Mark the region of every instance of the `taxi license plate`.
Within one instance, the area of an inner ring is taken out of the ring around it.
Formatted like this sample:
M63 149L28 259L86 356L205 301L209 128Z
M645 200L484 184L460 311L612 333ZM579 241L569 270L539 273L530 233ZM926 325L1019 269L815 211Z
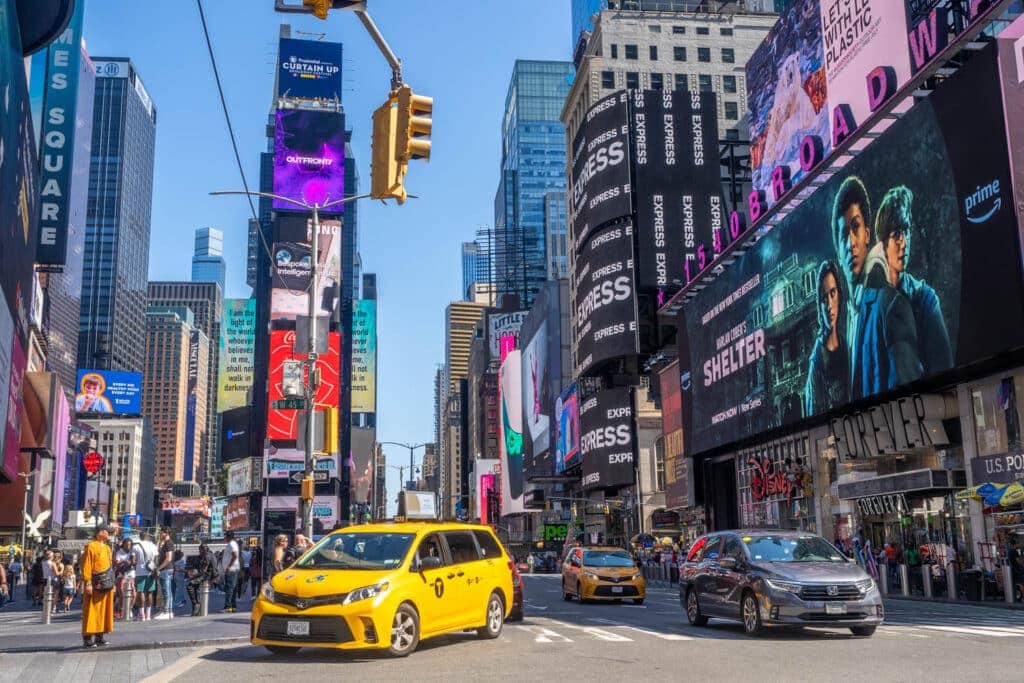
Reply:
M308 621L287 621L287 635L292 636L308 636L310 632L310 625Z
M825 613L828 614L841 615L847 613L847 606L844 604L835 604L825 603Z
M614 593L622 593L623 591L623 587L619 586L615 586L611 588L611 592Z

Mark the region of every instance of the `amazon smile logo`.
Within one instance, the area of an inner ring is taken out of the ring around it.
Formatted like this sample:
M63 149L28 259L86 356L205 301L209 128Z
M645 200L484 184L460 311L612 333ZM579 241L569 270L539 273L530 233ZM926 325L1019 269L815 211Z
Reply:
M1000 183L997 179L986 185L977 187L975 191L965 199L965 209L967 220L972 223L977 224L985 223L1001 209L1001 196Z

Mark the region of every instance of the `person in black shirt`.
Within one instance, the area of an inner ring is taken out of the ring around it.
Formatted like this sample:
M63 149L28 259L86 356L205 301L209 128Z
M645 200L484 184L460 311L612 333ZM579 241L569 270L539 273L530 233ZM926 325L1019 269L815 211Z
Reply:
M192 608L191 616L198 616L200 612L200 587L205 580L212 586L218 580L218 570L216 558L211 552L207 544L203 543L199 548L199 556L189 558L186 574L188 578L186 589Z

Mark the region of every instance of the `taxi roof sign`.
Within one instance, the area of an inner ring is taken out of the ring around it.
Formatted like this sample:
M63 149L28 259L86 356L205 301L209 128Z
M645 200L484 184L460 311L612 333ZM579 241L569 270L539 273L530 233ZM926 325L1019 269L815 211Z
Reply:
M409 520L435 520L439 519L436 493L423 491L399 491L396 519L401 518Z

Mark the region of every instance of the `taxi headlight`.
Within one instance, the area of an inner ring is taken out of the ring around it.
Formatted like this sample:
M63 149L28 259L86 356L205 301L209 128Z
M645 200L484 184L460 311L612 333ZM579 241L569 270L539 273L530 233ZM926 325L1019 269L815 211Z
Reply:
M346 605L356 602L368 599L373 598L387 591L389 587L389 583L385 581L374 585L362 587L351 591L345 598L341 604Z
M261 596L269 602L274 604L275 600L275 592L270 582L264 582L261 588Z
M598 580L599 577L595 574L591 572L584 572L584 577L591 580Z
M636 573L631 577L633 581L637 581L641 579L642 578L642 574L640 573Z

